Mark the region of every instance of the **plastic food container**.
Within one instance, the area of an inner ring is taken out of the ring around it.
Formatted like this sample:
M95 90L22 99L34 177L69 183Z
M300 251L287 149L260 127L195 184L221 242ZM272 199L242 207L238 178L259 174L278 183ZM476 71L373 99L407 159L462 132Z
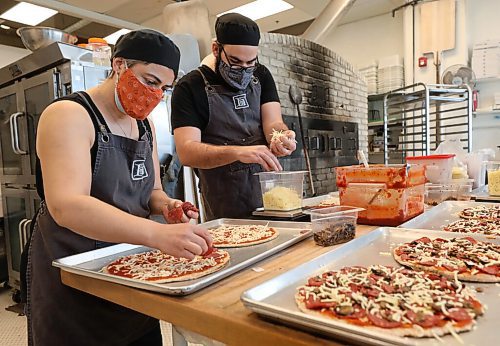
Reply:
M93 51L92 55L93 59L93 64L101 66L111 66L111 48L108 44L107 41L101 38L89 38L88 41L87 47Z
M361 166L336 167L337 184L341 206L353 206L365 209L359 212L358 221L361 224L388 226L396 226L418 215L424 211L425 180L425 168L420 165L372 165L367 169Z
M358 212L362 211L365 209L349 206L337 206L328 208L314 209L305 213L310 214L313 234L313 238L316 244L322 246L330 246L346 242L353 239L355 237L355 233L358 215Z
M453 163L454 158L456 154L448 154L446 155L435 155L412 157L407 157L406 159L409 164L421 165L425 166L426 170L425 174L427 179L430 183L447 183L452 179Z
M494 196L500 196L500 161L488 161L486 164L487 175L488 179L488 191L489 195Z
M437 205L444 201L450 200L459 201L467 201L471 199L471 194L473 186L474 180L472 179L463 179L465 180L453 181L451 183L443 184L434 184L430 183L425 185L425 204L433 206Z
M301 208L302 206L304 171L297 171L293 172L264 172L256 173L259 177L263 199L263 205L265 210L276 211L288 211Z

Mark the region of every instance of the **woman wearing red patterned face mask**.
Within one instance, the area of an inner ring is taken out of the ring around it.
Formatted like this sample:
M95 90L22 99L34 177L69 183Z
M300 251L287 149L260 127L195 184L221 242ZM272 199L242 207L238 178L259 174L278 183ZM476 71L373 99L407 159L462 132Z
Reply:
M46 108L40 118L37 134L37 188L42 201L27 254L27 314L30 345L91 345L136 344L161 345L161 334L158 321L149 317L61 285L59 270L51 266L52 260L118 243L138 244L158 249L167 254L191 259L208 251L212 241L208 231L188 222L192 218L198 218L196 208L181 209L182 201L171 199L164 192L161 185L154 126L147 117L173 83L178 71L180 56L178 48L163 34L150 30L137 30L122 36L117 42L112 60L112 73L102 84L85 92L80 92L58 99ZM178 223L169 225L155 222L147 217L152 214L165 215L166 220ZM172 221L171 212L175 211L176 218Z

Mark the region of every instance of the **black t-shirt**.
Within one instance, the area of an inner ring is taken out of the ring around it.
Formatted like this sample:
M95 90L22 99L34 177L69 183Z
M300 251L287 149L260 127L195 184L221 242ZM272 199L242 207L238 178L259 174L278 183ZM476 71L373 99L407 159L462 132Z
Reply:
M208 123L209 119L209 107L203 78L198 70L193 70L181 79L177 84L173 92L171 114L172 128L175 129L181 127L196 127L203 131ZM261 105L270 102L279 102L279 98L274 80L269 70L264 65L259 65L254 72L254 76L258 79L261 84ZM224 81L220 75L207 66L203 65L200 67L210 85L223 85L230 89L231 87Z

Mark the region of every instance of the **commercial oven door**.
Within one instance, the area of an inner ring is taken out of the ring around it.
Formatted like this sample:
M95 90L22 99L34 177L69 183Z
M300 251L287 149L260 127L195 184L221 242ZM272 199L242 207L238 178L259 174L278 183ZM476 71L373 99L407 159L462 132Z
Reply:
M19 83L16 83L0 89L0 177L2 183L26 184L29 183L24 175L25 169L24 150L22 140L22 134L24 131L22 125L22 103L19 91L20 87Z
M10 287L19 288L20 284L20 267L21 253L25 243L28 232L26 226L31 217L30 212L31 212L30 205L29 190L2 186L2 194L4 214L4 223L9 280L8 280Z
M27 153L26 158L26 171L23 173L28 176L31 184L35 184L36 154L36 133L39 119L41 114L44 110L59 94L58 73L56 69L52 69L21 82L21 98L23 114L20 118L23 120L24 129L23 138L24 148Z

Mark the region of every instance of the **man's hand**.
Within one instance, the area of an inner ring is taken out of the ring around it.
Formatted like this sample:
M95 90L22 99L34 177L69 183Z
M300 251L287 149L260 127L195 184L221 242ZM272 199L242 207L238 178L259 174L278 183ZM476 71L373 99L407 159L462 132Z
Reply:
M290 130L286 130L281 132L279 136L274 136L270 143L270 149L272 153L278 157L287 156L291 154L296 148L296 139L295 141L296 136L294 131Z
M267 146L263 145L257 145L255 146L241 146L237 147L236 152L236 159L244 163L255 163L260 164L265 171L283 171L282 167L277 158L270 150Z

